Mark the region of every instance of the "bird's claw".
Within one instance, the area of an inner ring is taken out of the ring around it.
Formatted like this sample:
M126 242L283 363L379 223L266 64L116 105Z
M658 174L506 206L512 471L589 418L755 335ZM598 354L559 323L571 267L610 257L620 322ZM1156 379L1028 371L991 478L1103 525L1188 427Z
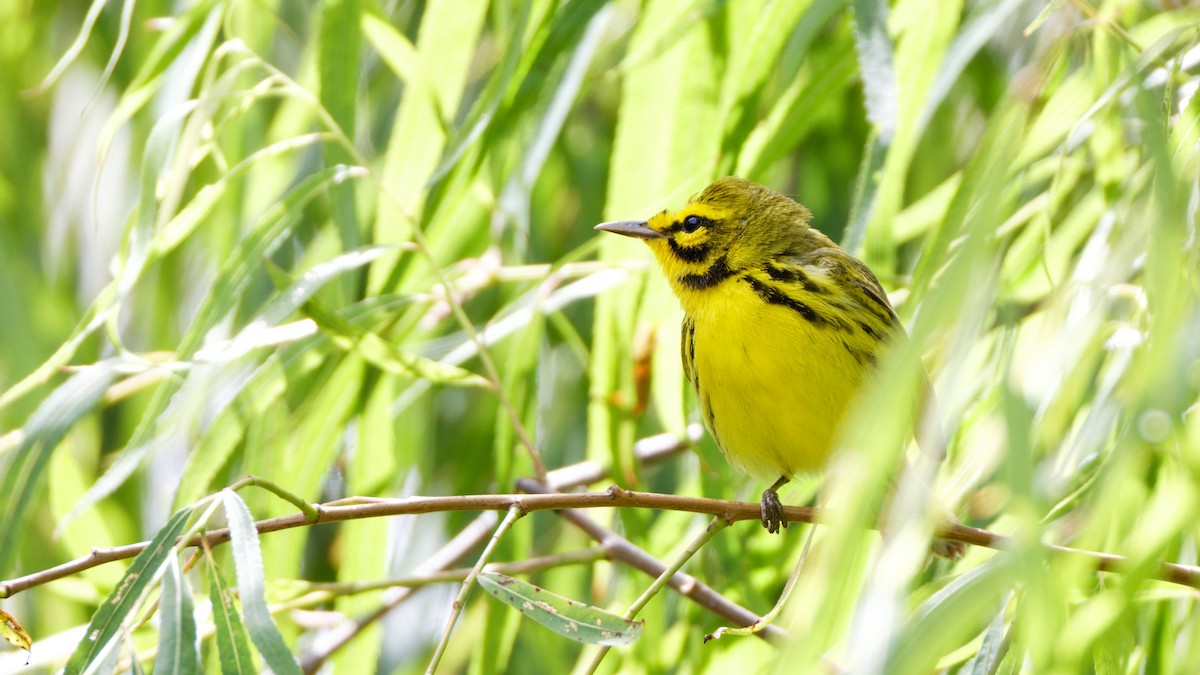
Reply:
M768 532L773 534L788 526L788 522L784 516L783 507L775 490L767 490L763 492L761 502L761 522Z
M932 543L932 552L937 556L952 561L956 561L964 555L966 548L966 544L959 541L944 539L934 539Z

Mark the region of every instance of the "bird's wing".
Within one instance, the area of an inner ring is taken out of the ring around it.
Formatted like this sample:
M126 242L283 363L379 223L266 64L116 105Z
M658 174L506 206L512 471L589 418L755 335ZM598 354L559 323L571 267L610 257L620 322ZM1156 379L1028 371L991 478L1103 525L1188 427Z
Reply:
M866 265L842 249L831 247L821 247L793 259L799 264L822 268L865 309L872 312L884 325L892 340L897 344L908 339L907 334L879 281ZM914 432L923 455L934 462L940 462L945 456L946 441L939 420L937 399L931 379L926 368L922 365L923 384L919 404L914 413ZM928 417L929 423L923 423Z
M696 380L694 362L694 353L695 349L694 340L694 320L689 316L685 315L682 323L681 332L681 355L685 374L690 384L695 388L696 386Z

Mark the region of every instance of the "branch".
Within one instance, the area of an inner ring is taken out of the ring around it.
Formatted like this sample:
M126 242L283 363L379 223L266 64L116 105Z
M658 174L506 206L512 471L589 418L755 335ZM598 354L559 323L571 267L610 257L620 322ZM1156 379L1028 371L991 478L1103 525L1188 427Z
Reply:
M399 587L385 590L381 606L362 617L341 622L328 631L318 636L301 657L302 671L307 674L318 673L329 657L361 632L364 628L381 619L389 612L413 594L418 589L414 587ZM431 556L413 570L412 575L432 574L446 569L463 558L481 541L489 536L498 521L496 512L489 511L481 514Z
M559 515L578 527L594 540L602 545L611 560L622 562L654 578L660 578L666 570L666 565L644 550L611 530L597 523L578 509L559 510ZM746 625L758 619L757 615L729 600L712 588L684 572L677 572L668 580L668 585L678 593L718 616L741 625ZM517 489L534 493L546 493L548 488L530 479L520 479L517 484ZM780 642L787 634L776 626L770 626L758 635L770 642Z
M331 655L341 648L368 626L381 619L410 596L416 588L394 588L385 593L381 606L363 616L341 622L327 633L317 638L301 660L303 671L307 674L318 672ZM489 511L481 514L463 531L437 553L417 567L414 573L434 573L449 566L486 537L489 529L498 521L497 513ZM684 450L699 439L703 432L698 423L687 427L685 439L666 433L645 438L634 444L634 452L643 465L651 465ZM609 475L608 469L596 461L586 461L549 471L546 479L555 491L580 487L605 480Z
M256 529L261 534L320 524L378 517L453 511L505 511L515 507L525 514L536 511L599 508L639 508L688 512L720 517L732 522L760 519L760 504L754 503L626 490L615 485L603 492L534 494L495 494L427 497L419 496L397 499L358 499L358 503L344 505L337 502L317 505L317 518L311 521L302 513L257 521ZM87 556L26 576L0 583L0 598L10 597L22 591L113 561L132 558L148 546L148 541L113 548L95 549ZM1009 537L986 530L955 523L945 523L935 530L939 538L1000 550L1009 549ZM1200 589L1200 567L1162 562L1151 578ZM1127 557L1050 545L1051 550L1092 559L1098 571L1122 573L1129 567ZM789 522L828 523L834 518L832 510L806 507L784 507L784 516ZM231 536L227 527L191 536L185 546L198 546L202 536L213 546L228 542Z

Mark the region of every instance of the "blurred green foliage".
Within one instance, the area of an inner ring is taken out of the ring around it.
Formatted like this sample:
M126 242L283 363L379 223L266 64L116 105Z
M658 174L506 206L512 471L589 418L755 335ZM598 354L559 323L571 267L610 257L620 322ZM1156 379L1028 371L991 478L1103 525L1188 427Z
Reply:
M250 473L270 479L305 499L512 492L518 478L553 469L590 459L612 468L605 482L680 494L754 499L760 489L727 469L709 440L649 468L633 456L635 440L665 431L682 436L694 412L679 366L676 304L639 243L594 236L592 224L675 208L717 176L735 173L795 196L815 213L814 224L864 258L884 282L915 340L864 396L821 494L846 516L819 532L782 626L798 639L778 649L754 638L701 642L722 620L668 590L642 610L643 638L606 656L602 672L770 671L1036 673L1200 671L1196 590L1149 579L1159 560L1196 564L1200 498L1200 253L1196 225L1200 188L1200 9L1169 1L870 0L507 0L51 3L0 1L0 454L0 578L28 574L105 547L161 536L170 515ZM476 515L457 513L356 521L263 535L261 572L246 577L254 541L244 539L184 574L173 563L124 614L102 610L126 627L103 667L238 669L236 655L278 667L281 643L305 666L324 661L340 672L414 672L425 668L449 611L454 584L425 588L331 653L331 623L376 612L393 591L327 594L306 613L285 611L305 582L365 582L408 575ZM898 534L883 540L867 528L904 442L920 356L935 380L950 448L935 489L964 522L1015 536L1012 552L977 549L955 563L927 558L931 526L899 499L890 516ZM498 545L495 561L562 556L530 580L555 592L621 614L652 580L622 563L572 557L593 542L553 513L522 518ZM442 672L567 672L593 655L475 592L453 634ZM773 538L746 522L721 532L684 570L754 613L770 608L795 562L805 528ZM62 668L100 602L118 587L129 562L101 566L2 601L35 639L33 669ZM588 513L664 561L704 527L705 519L674 512ZM1098 574L1083 557L1048 554L1043 542L1130 556L1127 575ZM256 599L213 613L208 598L227 598L264 580L274 625ZM290 514L294 508L263 491L241 492L254 519ZM815 494L815 477L784 494L794 504ZM22 666L24 654L2 653L0 671ZM199 652L178 649L199 632Z

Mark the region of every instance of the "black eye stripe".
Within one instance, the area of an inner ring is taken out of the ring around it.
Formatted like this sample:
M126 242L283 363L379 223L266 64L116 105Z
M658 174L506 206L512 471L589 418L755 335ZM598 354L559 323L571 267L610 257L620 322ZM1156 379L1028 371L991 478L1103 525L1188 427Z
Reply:
M662 232L667 234L671 234L679 232L692 233L704 227L711 226L713 221L705 217L696 215L690 215L681 220L674 223Z

